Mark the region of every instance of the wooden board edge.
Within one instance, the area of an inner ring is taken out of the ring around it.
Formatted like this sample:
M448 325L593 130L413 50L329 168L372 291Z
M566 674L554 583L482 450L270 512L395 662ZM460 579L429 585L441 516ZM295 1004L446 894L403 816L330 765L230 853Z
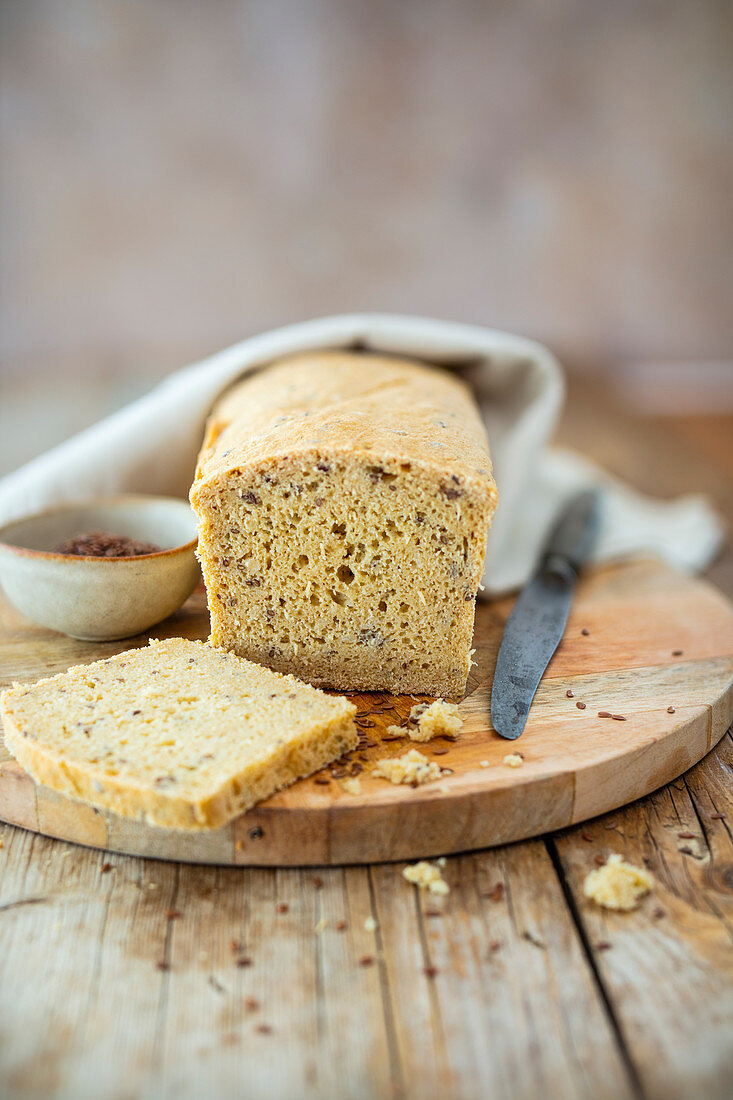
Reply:
M68 813L53 814L48 807L59 798L71 807L72 801L52 792L42 791L43 812L37 813L37 824L8 823L85 847L141 858L214 866L291 867L345 866L406 861L459 854L525 840L564 829L617 809L647 795L679 777L705 757L722 738L733 720L733 689L728 690L726 712L713 724L710 706L674 732L685 752L682 768L668 758L666 739L640 748L638 755L656 767L649 771L650 780L620 794L598 798L598 782L614 764L607 761L593 767L574 772L535 779L532 812L523 814L525 825L510 828L500 819L516 796L516 786L461 793L433 806L426 836L425 801L382 807L381 820L375 822L373 808L336 805L320 818L315 836L311 810L253 810L225 827L208 834L196 834L196 854L190 852L191 839L187 833L152 829L147 825L83 808L107 820L97 826L100 843L92 844L76 830ZM592 786L596 794L592 812L584 812L585 790ZM382 838L389 830L390 854L385 854ZM375 844L363 839L376 832L380 838ZM414 836L418 827L425 838L419 842ZM88 828L87 816L79 819ZM359 836L358 850L352 837ZM35 784L16 766L35 789ZM691 736L693 748L684 741Z

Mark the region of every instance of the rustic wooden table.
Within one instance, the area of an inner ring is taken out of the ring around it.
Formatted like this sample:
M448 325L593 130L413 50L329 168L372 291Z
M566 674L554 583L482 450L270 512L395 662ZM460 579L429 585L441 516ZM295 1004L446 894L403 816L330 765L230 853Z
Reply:
M452 891L442 912L404 882L399 865L313 870L222 869L180 865L102 854L1 825L0 878L0 1095L15 1098L197 1098L202 1096L269 1098L481 1098L728 1097L733 1089L733 809L730 731L717 748L685 776L636 804L577 828L511 846L449 859L444 870ZM636 419L593 381L573 384L561 436L643 489L663 495L704 488L733 515L732 423L721 418ZM605 913L585 901L581 882L597 856L614 851L650 868L659 883L653 897L632 915ZM732 594L733 555L727 550L709 576Z

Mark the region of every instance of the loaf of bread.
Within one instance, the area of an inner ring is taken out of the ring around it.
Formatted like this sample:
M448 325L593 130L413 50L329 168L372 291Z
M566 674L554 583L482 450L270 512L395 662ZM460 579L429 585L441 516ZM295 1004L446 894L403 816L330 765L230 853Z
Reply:
M327 351L290 356L241 381L220 400L210 418L190 499L199 519L199 553L208 595L213 643L278 670L291 672L315 684L337 688L457 695L464 690L470 665L475 602L484 559L486 534L497 500L484 427L469 388L451 372L402 359L352 352Z
M220 826L277 790L317 770L357 744L353 704L243 660L209 644L171 638L69 671L31 685L15 685L0 701L7 745L22 767L40 783L91 804L168 828L195 829Z

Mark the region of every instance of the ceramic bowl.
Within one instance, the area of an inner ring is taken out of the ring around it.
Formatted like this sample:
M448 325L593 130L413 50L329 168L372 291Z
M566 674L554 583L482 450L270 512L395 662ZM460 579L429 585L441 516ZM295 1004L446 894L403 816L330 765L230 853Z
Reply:
M129 637L144 631L176 611L191 593L201 577L196 556L196 517L186 500L139 495L124 495L62 506L15 521L0 528L0 576L6 595L16 608L38 624L82 640L103 641ZM163 548L158 552L133 557L97 558L64 555L53 552L53 547L84 532L104 531L153 543Z

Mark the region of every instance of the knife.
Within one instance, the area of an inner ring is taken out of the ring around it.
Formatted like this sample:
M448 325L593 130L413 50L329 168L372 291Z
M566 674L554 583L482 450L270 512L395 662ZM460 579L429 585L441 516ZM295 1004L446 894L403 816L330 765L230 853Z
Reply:
M579 571L595 546L600 521L600 492L591 489L578 495L564 508L545 545L539 567L519 596L506 624L498 655L491 696L491 718L494 729L503 738L515 741L523 732L531 704L543 674L563 635Z

